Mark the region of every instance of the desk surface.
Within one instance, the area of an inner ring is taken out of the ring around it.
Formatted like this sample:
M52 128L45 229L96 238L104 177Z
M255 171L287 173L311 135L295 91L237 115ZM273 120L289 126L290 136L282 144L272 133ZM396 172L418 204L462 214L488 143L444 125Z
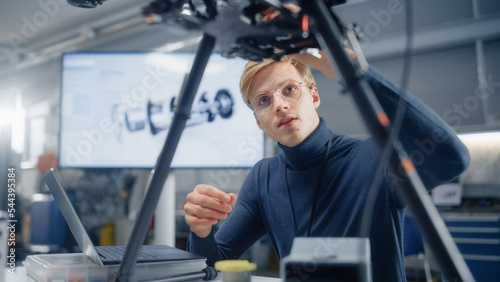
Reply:
M26 268L23 266L19 267L16 267L15 272L15 274L9 273L7 268L4 271L4 282L23 282L27 281L32 282L36 281L34 280L26 274ZM278 278L276 278L258 276L252 276L251 281L252 282L277 282L282 280ZM221 281L221 275L219 275L217 279L213 280L214 281ZM199 280L202 281L204 280Z

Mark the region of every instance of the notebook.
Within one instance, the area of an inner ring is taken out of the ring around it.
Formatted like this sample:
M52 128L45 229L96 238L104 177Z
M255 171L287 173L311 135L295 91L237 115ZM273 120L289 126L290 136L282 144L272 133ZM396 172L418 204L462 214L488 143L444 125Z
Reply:
M94 262L102 266L115 265L120 264L126 248L126 246L94 246L91 240L69 199L58 177L53 169L44 174L43 178L50 190L77 243L84 254ZM143 245L140 251L137 259L137 263L181 262L186 263L193 261L205 263L206 258L172 247L164 245Z

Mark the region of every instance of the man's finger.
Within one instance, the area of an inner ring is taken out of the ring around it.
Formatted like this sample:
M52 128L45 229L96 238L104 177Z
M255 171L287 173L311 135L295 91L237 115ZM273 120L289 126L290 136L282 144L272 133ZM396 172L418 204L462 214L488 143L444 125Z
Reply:
M196 216L202 218L203 218L226 219L228 214L228 213L218 210L195 204L189 204L189 203L184 206L184 210L186 214L188 214Z
M230 196L226 193L212 186L208 185L198 185L195 187L195 191L201 194L209 196L218 200L224 203L231 203L231 196Z

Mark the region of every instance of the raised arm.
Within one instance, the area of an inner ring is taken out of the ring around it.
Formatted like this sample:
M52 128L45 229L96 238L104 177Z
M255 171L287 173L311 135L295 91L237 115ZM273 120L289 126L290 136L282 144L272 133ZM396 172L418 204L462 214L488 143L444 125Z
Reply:
M430 108L416 97L406 92L370 66L367 75L368 82L389 118L393 121L400 98L406 101L405 113L399 137L404 148L414 163L425 185L429 189L453 179L463 172L470 162L470 157L467 149L450 126ZM324 54L320 51L320 58L307 54L294 54L290 56L320 71L333 80L338 81L339 77L330 66ZM354 59L354 52L346 50L347 54Z
M466 169L470 161L469 153L466 147L460 140L453 129L438 115L428 106L416 97L397 86L372 67L369 68L368 75L368 81L370 85L390 120L393 120L397 109L400 97L406 101L404 110L405 112L399 136L399 138L406 152L412 160L427 189L431 189L438 185L448 182L454 179Z

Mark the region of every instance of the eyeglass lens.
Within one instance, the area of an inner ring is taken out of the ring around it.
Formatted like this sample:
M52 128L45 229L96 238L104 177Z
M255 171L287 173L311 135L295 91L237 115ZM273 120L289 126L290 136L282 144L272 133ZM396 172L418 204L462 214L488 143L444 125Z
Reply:
M302 91L301 90L301 83L293 80L288 80L283 83L279 89L274 90L269 93L265 92L257 94L252 100L251 104L254 110L260 113L264 113L268 111L272 107L273 103L274 92L278 91L282 99L289 102L293 102L297 100L300 96Z

